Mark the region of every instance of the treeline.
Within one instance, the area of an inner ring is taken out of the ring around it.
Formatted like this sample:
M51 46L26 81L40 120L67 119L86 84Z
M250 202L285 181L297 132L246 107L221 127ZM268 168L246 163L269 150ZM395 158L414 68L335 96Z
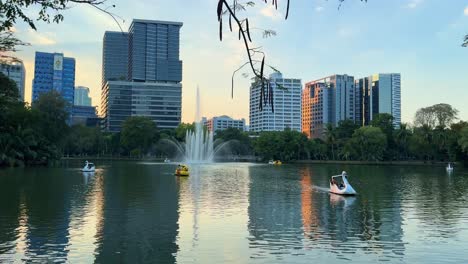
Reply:
M87 155L98 156L129 156L140 157L151 151L155 152L155 146L161 136L164 136L164 131L158 131L155 124L150 119L143 117L132 117L125 121L121 133L102 133L99 127L87 127L79 125L70 127L68 123L70 122L69 113L71 108L57 91L53 91L41 94L32 106L20 101L16 83L0 72L0 166L23 166L48 165L59 160L64 156L83 156ZM171 131L169 137L174 133Z
M369 126L360 127L350 120L340 121L336 128L329 123L325 126L322 138L308 140L306 136L299 132L288 130L276 132L262 132L258 134L251 134L245 149L251 149L253 155L258 155L264 159L279 159L284 161L297 160L316 160L369 161L407 161L411 160L428 161L468 161L468 123L462 121L456 122L458 111L447 104L440 104L418 110L415 117L415 126L410 126L406 124L402 124L396 129L393 124L393 117L388 114L380 114L375 116ZM229 136L223 140L229 140Z
M248 133L232 128L217 132L215 136L215 146L229 141L218 155L254 155L265 160L278 159L283 161L302 160L342 160L375 161L417 160L432 161L468 161L468 123L463 121L455 122L459 111L446 104L439 104L418 110L414 119L414 126L403 124L396 129L393 125L393 117L387 113L375 116L369 126L359 127L349 120L342 121L335 127L330 124L325 125L322 139L309 139L300 132L289 130L274 132ZM195 125L183 123L173 130L160 130L151 119L144 117L130 117L124 122L120 133L110 133L102 132L99 127L68 126L70 107L57 91L42 94L32 107L18 100L19 96L15 83L0 73L0 166L21 166L46 165L58 160L64 156L96 156L113 157L118 156L140 158L147 156L175 158L182 151L178 148L184 143L187 130L193 130Z

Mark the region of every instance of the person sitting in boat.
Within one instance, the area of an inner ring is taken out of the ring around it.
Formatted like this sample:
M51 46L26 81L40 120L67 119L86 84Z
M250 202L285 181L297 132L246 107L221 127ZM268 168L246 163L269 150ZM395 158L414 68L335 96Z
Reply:
M185 171L189 171L188 170L187 166L180 164L179 164L177 168L177 170Z

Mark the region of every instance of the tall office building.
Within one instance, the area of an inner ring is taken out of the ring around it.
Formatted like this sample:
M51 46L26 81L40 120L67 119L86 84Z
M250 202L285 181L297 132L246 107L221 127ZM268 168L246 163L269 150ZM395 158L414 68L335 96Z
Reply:
M1 72L8 77L13 80L16 84L19 92L21 102L22 101L24 101L25 83L25 79L26 71L23 62L18 60L8 60L6 61L1 61L0 64L0 72Z
M384 74L380 73L368 77L362 78L356 81L356 88L361 92L362 100L362 110L361 125L369 125L375 115L381 113L387 113L392 115L394 119L393 123L396 128L401 124L401 75L398 73L390 73Z
M107 81L128 81L128 62L129 58L128 54L129 50L129 34L125 32L120 32L106 31L104 35L103 42L102 72L102 87L104 87Z
M302 130L309 138L318 138L323 136L324 128L327 123L337 126L340 121L348 119L355 121L361 115L355 110L359 107L360 99L356 90L353 76L345 75L334 75L307 83L306 82L302 97Z
M208 119L204 118L203 121L204 125L208 128L209 131L217 132L215 131L224 130L230 128L236 128L242 131L246 130L245 129L245 119L237 119L237 120L225 115L221 116L215 117Z
M88 87L78 86L76 87L75 88L74 101L74 105L77 106L92 106L92 100L89 94L90 91Z
M53 90L58 91L69 104L73 106L74 100L75 74L75 59L66 57L61 53L54 53L36 52L35 57L35 69L33 82L32 99L33 102L38 99L40 94L46 92Z
M101 115L104 120L104 130L116 132L120 131L122 122L130 116L146 116L151 118L159 128L175 128L180 124L181 118L182 84L182 63L179 59L180 29L183 24L179 22L172 22L134 19L130 26L128 34L116 34L116 32L106 32L104 36L103 51L103 83L101 101ZM121 51L128 47L127 56Z
M298 131L301 131L301 97L302 85L300 79L283 78L283 76L279 73L270 74L270 84L273 89L273 99L274 112L272 111L271 106L267 106L260 110L259 106L262 86L254 83L250 86L250 109L249 113L250 119L250 123L249 130L253 132L268 131L282 131L287 128Z

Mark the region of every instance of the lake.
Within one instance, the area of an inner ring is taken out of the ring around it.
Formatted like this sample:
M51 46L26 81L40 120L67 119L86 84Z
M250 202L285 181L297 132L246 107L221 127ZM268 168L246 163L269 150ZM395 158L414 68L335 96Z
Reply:
M443 167L419 166L377 166L304 164L278 166L242 163L222 163L191 166L191 176L187 178L174 177L175 164L162 164L147 162L109 162L98 162L95 174L83 174L79 170L83 163L70 161L59 168L17 168L0 170L0 263L34 262L105 263L375 263L380 261L390 263L468 263L468 171L457 166L450 176ZM355 197L344 197L327 193L329 177L343 170L348 172L350 182L359 194Z

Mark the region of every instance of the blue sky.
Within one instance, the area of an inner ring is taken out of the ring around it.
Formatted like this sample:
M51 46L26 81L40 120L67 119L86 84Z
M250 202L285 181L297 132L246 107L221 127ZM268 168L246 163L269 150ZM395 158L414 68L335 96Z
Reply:
M468 49L460 46L463 36L468 33L468 0L370 0L366 3L356 0L346 0L338 11L338 0L292 0L289 19L284 21L284 0L279 0L279 11L259 1L246 13L250 18L252 27L271 29L277 31L277 36L263 40L259 31L253 35L255 45L262 45L267 55L267 62L282 71L285 77L301 78L303 83L336 73L347 73L358 78L381 72L400 72L402 76L402 118L404 122L411 122L415 112L418 108L442 102L451 104L459 110L461 119L468 120ZM148 0L134 1L108 0L109 4L116 4L114 12L124 19L123 28L127 30L132 18L180 21L184 23L181 32L181 58L183 62L183 122L193 122L196 85L199 85L202 96L202 114L209 117L226 114L238 118L248 118L249 81L239 75L235 83L235 99L230 99L231 77L232 71L246 61L245 52L235 33L230 34L226 27L223 42L218 39L216 11L217 0ZM62 52L67 56L76 58L77 63L76 84L91 88L94 105L100 105L102 38L105 30L119 30L111 18L88 6L77 6L64 12L65 21L60 24L46 24L38 22L38 31L34 32L21 22L15 28L19 37L33 45L22 49L17 55L25 61L27 69L26 97L30 99L35 51Z

